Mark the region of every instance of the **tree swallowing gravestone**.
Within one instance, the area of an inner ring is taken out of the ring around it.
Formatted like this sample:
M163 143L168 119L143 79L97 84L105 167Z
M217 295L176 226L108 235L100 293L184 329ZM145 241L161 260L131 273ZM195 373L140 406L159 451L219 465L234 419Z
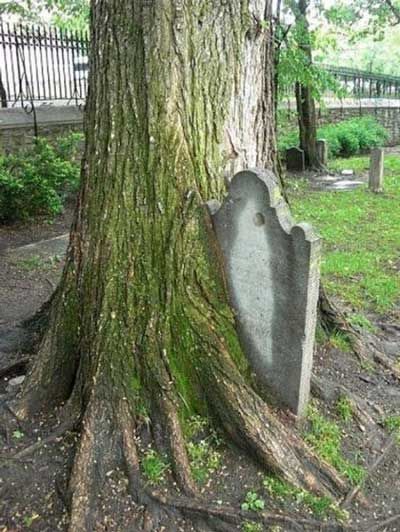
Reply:
M216 237L221 251L223 270L231 304L234 309L239 337L257 382L267 395L272 396L282 405L288 406L296 415L303 415L309 396L319 283L320 241L307 224L294 225L274 175L268 171L248 170L235 175L229 185L228 194L221 206L215 201L207 203Z

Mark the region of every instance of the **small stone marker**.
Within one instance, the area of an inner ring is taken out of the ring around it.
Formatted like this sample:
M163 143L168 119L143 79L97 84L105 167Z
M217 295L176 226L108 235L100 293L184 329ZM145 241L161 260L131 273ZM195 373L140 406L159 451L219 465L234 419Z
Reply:
M369 187L371 191L376 192L383 192L384 168L384 149L378 148L371 150L370 166L369 173Z
M301 172L305 170L305 158L304 151L296 147L293 147L286 150L286 167L288 171L292 171Z
M319 162L323 165L326 166L328 162L328 145L326 140L325 139L322 139L318 140L316 145L317 147L317 154Z
M239 339L260 387L281 404L287 406L297 415L303 415L309 396L319 283L320 241L308 224L294 225L287 206L281 195L276 177L269 171L247 170L235 175L229 185L228 194L221 206L215 200L207 204L216 238L222 253L224 272L231 304L235 312Z
M344 169L341 171L341 175L344 176L349 177L354 175L354 170L350 169Z

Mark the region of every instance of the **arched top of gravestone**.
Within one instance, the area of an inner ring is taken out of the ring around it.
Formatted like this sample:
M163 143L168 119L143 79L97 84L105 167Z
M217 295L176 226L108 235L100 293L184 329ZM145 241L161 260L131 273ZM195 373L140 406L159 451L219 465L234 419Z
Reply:
M275 212L281 227L286 233L298 238L302 236L307 242L314 242L319 240L319 236L315 232L311 225L304 222L295 224L285 200L282 195L278 179L273 172L267 169L261 169L255 168L241 171L234 175L228 184L228 195L225 199L222 205L213 199L206 204L212 217L217 216L220 209L229 208L230 204L246 199L256 198L267 206L272 208Z
M278 402L290 407L298 416L303 414L307 403L309 391L318 294L319 264L319 239L308 224L294 224L287 205L281 193L278 180L274 174L267 170L250 169L237 173L228 184L228 193L221 205L214 200L207 204L220 253L224 275L240 341L259 386L268 394L272 393Z

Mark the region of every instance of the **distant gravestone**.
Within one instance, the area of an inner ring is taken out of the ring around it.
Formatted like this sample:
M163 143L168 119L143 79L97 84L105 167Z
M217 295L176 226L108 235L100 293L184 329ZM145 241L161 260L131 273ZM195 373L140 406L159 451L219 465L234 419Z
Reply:
M305 158L304 151L296 147L293 147L286 150L286 167L288 171L294 171L301 172L305 170Z
M209 202L208 207L217 241L222 253L225 277L232 306L235 312L237 329L240 341L258 383L268 395L273 395L280 404L287 406L297 415L303 415L309 397L319 280L320 242L308 224L294 225L274 175L268 171L248 170L235 175L229 185L228 194L221 206L216 202Z
M384 149L378 148L371 150L370 166L369 173L369 188L374 192L383 192L384 168Z
M321 139L317 141L317 156L319 161L322 165L326 166L328 162L328 145L326 140L325 139Z

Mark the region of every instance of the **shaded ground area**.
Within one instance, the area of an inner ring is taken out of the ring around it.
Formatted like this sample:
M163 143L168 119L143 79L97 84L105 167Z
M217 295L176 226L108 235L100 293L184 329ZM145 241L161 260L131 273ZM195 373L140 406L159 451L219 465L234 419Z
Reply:
M315 398L313 404L321 417L337 428L341 442L343 464L360 466L366 478L362 488L368 499L368 506L364 508L356 498L349 506L349 519L339 512L318 509L318 504L305 503L303 495L265 486L266 472L261 470L249 459L222 441L221 436L202 426L191 435L194 446L203 441L212 441L213 451L220 457L212 463L206 457L203 461L193 460L192 465L199 473L201 491L205 499L221 506L228 503L240 511L241 503L252 498L263 501L265 511L292 515L292 522L279 523L271 530L343 530L370 531L377 530L400 531L400 492L400 466L399 447L395 444L388 448L389 433L382 427L386 418L400 414L400 384L391 373L377 366L363 366L345 346L330 338L320 338L315 358L313 391ZM66 482L73 455L75 437L72 432L40 445L58 424L56 411L51 419L35 419L23 424L12 418L8 427L0 427L0 530L4 532L32 530L43 531L67 530L69 499ZM33 339L25 334L20 322L31 317L50 296L57 282L62 266L62 253L66 239L53 237L64 233L69 221L67 216L53 225L50 235L45 227L15 228L6 235L7 227L0 230L1 262L0 281L0 400L3 406L11 403L20 386L14 377L25 375L25 365L16 366L14 371L2 376L2 368L30 356ZM125 475L118 471L110 471L99 499L108 517L95 529L101 531L136 531L136 519L143 509L135 504L128 494ZM369 316L376 333L364 332L366 342L374 342L396 362L400 362L400 327L392 311L384 315L373 313ZM217 530L200 521L195 527L175 513L166 515L158 531ZM329 431L314 421L306 421L298 429L311 441L329 442ZM243 526L232 525L219 530L242 530L246 532L256 532L265 529L256 527L257 509L242 512ZM149 483L156 480L160 490L170 493L174 491L174 485L167 467L159 477L149 477ZM343 397L359 400L361 413L354 407L346 417L340 401ZM17 247L28 242L29 236L34 240L49 236L53 239L33 246ZM31 445L38 445L37 449L13 460L11 456ZM293 424L293 417L282 411L279 415L289 424ZM382 455L382 460L373 472L367 473ZM326 524L317 525L315 519ZM143 460L142 467L148 467Z

